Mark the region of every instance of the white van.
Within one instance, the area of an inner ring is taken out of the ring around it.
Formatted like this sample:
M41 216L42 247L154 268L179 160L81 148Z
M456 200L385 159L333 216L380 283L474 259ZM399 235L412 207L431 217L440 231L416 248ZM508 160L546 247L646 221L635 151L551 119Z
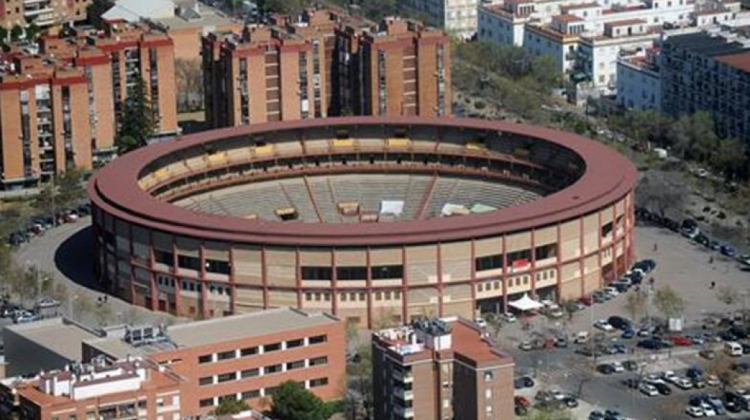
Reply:
M727 342L725 345L725 352L729 355L735 357L739 357L743 355L743 349L741 345L739 343L735 342Z

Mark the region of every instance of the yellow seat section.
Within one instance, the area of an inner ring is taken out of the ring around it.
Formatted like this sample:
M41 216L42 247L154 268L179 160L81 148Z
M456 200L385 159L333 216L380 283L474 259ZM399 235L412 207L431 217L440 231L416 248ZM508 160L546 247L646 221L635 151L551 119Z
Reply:
M355 143L354 144L354 139L348 138L346 139L334 139L333 142L333 146L336 147L353 147Z
M411 144L410 140L405 138L391 138L387 139L387 146L390 147L409 147Z

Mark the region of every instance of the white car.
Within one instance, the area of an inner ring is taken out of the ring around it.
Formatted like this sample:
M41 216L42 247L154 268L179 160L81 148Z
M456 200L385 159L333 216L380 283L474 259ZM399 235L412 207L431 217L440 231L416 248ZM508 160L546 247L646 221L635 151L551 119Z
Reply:
M574 341L574 343L579 344L584 344L588 342L590 337L588 332L586 331L581 331L576 334Z
M676 386L684 390L685 390L689 389L693 387L693 383L689 380L686 378L678 378L677 380L673 382Z
M23 314L22 314L15 318L14 322L17 324L20 324L32 322L38 320L37 316L33 314L27 312Z
M690 416L693 417L703 417L705 414L702 408L696 406L688 405L685 412Z
M611 364L615 371L615 373L620 373L625 372L625 369L622 363L617 361L613 362Z
M607 287L603 289L603 291L604 293L612 297L615 297L619 295L619 292L613 287Z
M610 324L604 319L602 319L597 321L593 324L595 328L597 328L603 331L608 332L614 331L614 327Z
M509 312L505 312L502 316L505 322L510 323L515 323L517 320L516 316L513 314Z
M674 384L680 379L679 376L676 375L674 371L668 370L669 371L665 371L662 375L662 378L667 382Z
M479 328L483 329L487 327L487 321L482 318L476 318L474 322Z
M701 408L703 412L705 417L713 417L717 415L717 414L715 410L712 405L705 402L701 403Z
M662 377L656 374L650 374L645 377L645 382L652 384L658 383L662 384L666 384L666 383Z
M639 388L640 392L650 397L654 397L659 395L659 393L657 389L652 385L647 383L642 383Z

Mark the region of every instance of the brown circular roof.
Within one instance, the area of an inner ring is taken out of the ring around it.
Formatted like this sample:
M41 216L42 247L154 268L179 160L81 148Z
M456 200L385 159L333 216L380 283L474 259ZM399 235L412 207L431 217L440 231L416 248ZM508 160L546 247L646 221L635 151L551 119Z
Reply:
M629 160L604 145L574 134L505 122L470 119L400 117L396 118L346 117L260 124L207 131L181 137L179 141L171 141L142 148L118 158L99 171L89 184L89 194L93 203L107 213L130 223L170 233L211 240L252 243L309 246L364 246L448 241L495 235L544 226L580 216L614 203L634 189L638 172ZM230 137L291 129L346 126L371 125L452 127L509 132L554 143L571 150L581 156L586 165L584 174L570 186L533 202L488 213L446 218L357 224L289 223L256 219L251 220L205 213L197 213L155 198L137 184L139 175L150 162L180 150Z

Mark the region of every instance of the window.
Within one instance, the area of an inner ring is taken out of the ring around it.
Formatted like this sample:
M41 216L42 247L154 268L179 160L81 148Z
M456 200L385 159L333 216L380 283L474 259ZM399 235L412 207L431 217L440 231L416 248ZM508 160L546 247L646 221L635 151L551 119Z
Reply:
M484 376L485 382L489 382L493 380L494 378L494 372L492 371L486 371L484 374Z
M250 348L245 348L241 349L241 357L247 357L252 356L258 354L258 347L248 347Z
M320 335L318 336L314 336L309 338L309 345L319 344L322 343L327 342L327 336L325 335Z
M174 255L173 253L157 249L154 249L154 262L164 264L171 266L174 264Z
M199 385L202 386L206 386L213 385L213 376L208 376L210 377L203 377L199 379Z
M329 362L327 356L323 356L321 357L317 357L309 360L309 365L310 367L314 366L325 365Z
M367 280L367 267L361 266L356 267L336 267L337 280L343 280L341 281L352 280Z
M516 262L526 262L530 261L531 257L531 250L527 249L525 250L511 252L507 254L507 258L508 264L512 266Z
M178 255L178 266L181 268L195 270L197 271L200 270L200 260L199 258L181 255Z
M210 407L214 405L214 401L213 398L207 398L209 399L204 399L200 400L199 404L202 408L206 407Z
M264 374L271 374L278 373L282 371L282 365L280 364L275 364L277 365L272 365L264 367Z
M301 266L301 276L303 280L332 280L332 267L314 266Z
M611 222L608 223L601 227L601 236L604 237L605 237L611 234L613 229L613 223Z
M247 400L256 398L260 397L260 390L253 390L249 391L246 391L241 394L243 400Z
M264 345L263 350L264 348L264 353L274 352L275 351L279 351L281 348L281 343L272 343L274 344L270 344Z
M199 364L204 364L212 362L212 355L201 355L198 360Z
M291 340L286 342L286 348L289 349L303 346L304 344L304 340L302 339L297 339L295 340Z
M260 371L259 368L253 368L251 369L243 370L241 373L241 379L244 379L256 377L260 375Z
M297 360L299 361L290 362L286 364L286 369L287 371L292 370L301 369L305 367L305 361L303 360Z
M320 378L312 379L310 382L310 388L312 388L324 386L328 385L328 378L326 377L324 378Z
M535 250L535 256L536 260L541 260L549 258L553 258L557 256L557 243L536 247Z
M232 351L227 351L218 353L217 356L217 360L220 361L226 360L233 359L236 357L236 353L233 349Z
M230 271L230 266L229 262L209 259L206 259L205 266L207 272L213 273L224 274L229 275L231 270Z
M496 255L492 255L475 258L475 267L476 271L482 271L503 268L503 262L502 255L498 254Z
M398 279L403 278L403 265L386 265L382 266L371 266L371 275L373 280L388 279Z
M221 383L228 382L236 380L236 376L235 372L230 372L232 373L227 373L219 375L217 379L218 379L218 383Z

